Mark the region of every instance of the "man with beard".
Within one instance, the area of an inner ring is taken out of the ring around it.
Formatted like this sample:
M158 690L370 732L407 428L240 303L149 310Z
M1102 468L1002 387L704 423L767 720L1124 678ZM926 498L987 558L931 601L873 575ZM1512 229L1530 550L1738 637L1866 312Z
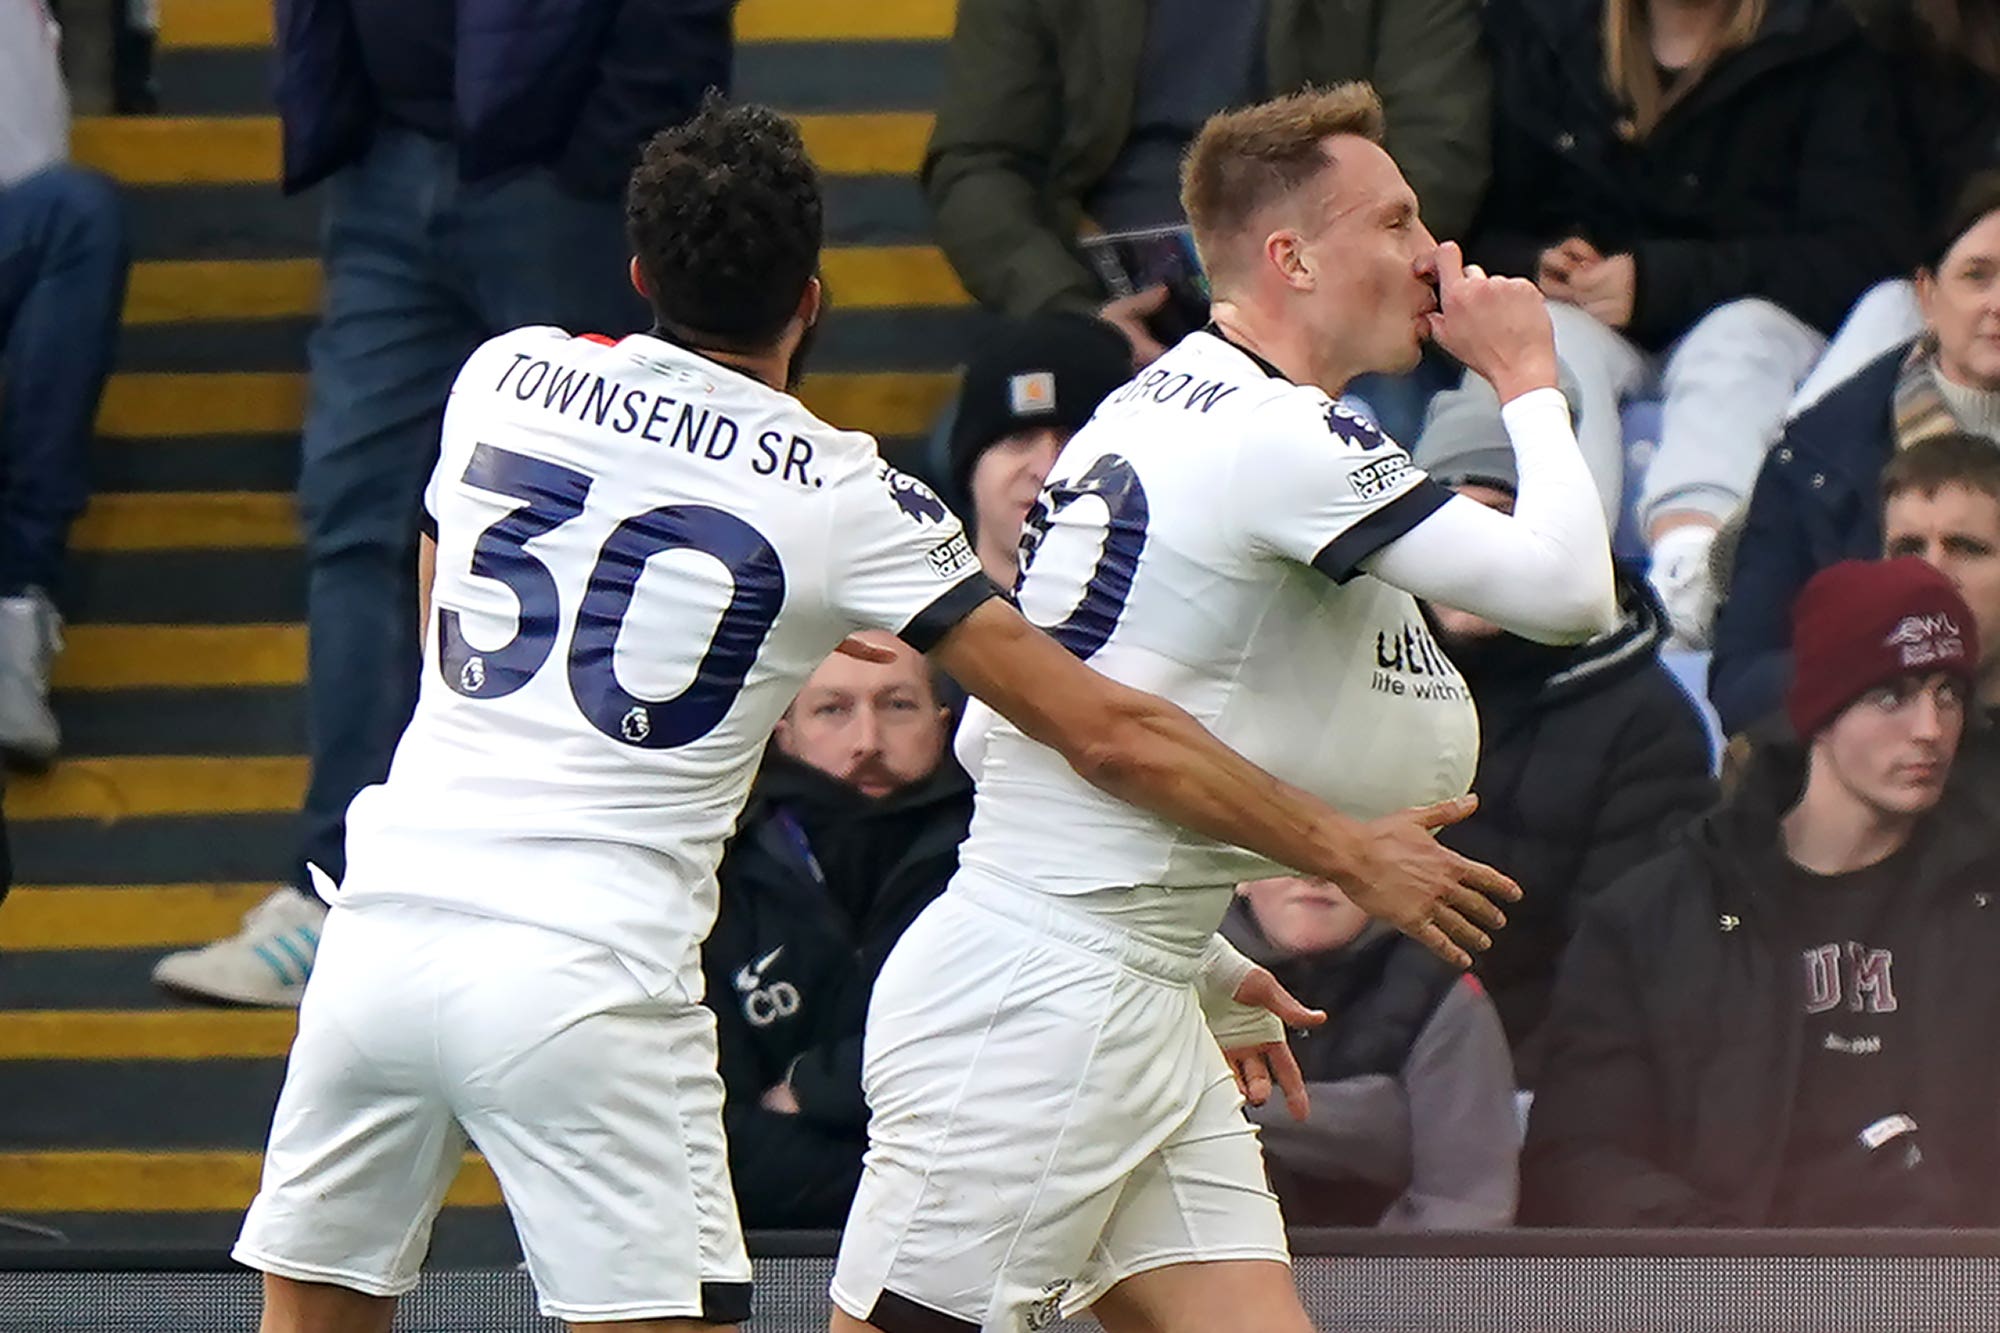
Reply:
M861 1037L873 978L905 927L949 881L972 811L971 780L945 753L951 714L937 699L935 675L920 655L892 635L873 631L859 636L894 656L884 663L833 654L815 671L778 725L747 809L719 870L721 910L703 954L707 1004L716 1011L731 1173L744 1225L768 1228L839 1227L859 1180L868 1113L861 1089Z

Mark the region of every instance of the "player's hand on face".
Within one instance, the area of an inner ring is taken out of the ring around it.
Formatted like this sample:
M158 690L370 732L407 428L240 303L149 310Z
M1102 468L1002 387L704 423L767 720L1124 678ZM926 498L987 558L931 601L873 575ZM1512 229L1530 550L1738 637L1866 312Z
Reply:
M1165 353L1165 347L1154 338L1145 323L1146 317L1159 311L1168 299L1168 289L1163 283L1128 296L1112 299L1099 308L1098 317L1122 333L1132 348L1135 369L1142 368Z
M1274 1081L1282 1093L1290 1115L1301 1122L1308 1116L1309 1102L1303 1075L1286 1041L1277 1041L1224 1049L1224 1054L1244 1098L1252 1106L1261 1106L1268 1100ZM1266 968L1255 966L1238 986L1232 997L1237 1003L1269 1011L1288 1027L1311 1028L1326 1022L1326 1012L1308 1007L1289 993Z
M1529 280L1489 276L1476 265L1464 265L1458 245L1445 241L1421 270L1436 281L1440 309L1427 317L1432 340L1492 384L1504 402L1536 388L1557 386L1557 366L1552 327L1542 292Z
M1368 825L1367 865L1341 878L1342 892L1371 916L1393 926L1461 969L1471 965L1473 954L1491 946L1491 931L1504 927L1506 918L1497 903L1518 901L1522 894L1517 884L1494 869L1456 854L1436 840L1434 831L1467 817L1477 806L1476 799L1468 796L1379 818Z

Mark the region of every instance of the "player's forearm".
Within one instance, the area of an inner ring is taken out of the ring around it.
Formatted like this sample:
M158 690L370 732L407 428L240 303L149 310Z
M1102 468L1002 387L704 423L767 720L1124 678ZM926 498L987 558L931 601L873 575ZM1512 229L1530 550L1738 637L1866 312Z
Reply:
M1063 751L1080 776L1107 793L1199 833L1247 849L1307 875L1344 880L1361 864L1362 825L1300 790L1283 783L1227 747L1188 713L1169 703L1135 691L1121 690L1094 736L1083 746Z
M1511 518L1464 499L1454 499L1363 564L1372 574L1419 597L1480 615L1523 637L1551 643L1578 642L1615 628L1618 618L1609 543L1598 491L1576 443L1566 404L1557 390L1541 389L1513 399L1502 412L1514 448L1519 479L1514 513Z

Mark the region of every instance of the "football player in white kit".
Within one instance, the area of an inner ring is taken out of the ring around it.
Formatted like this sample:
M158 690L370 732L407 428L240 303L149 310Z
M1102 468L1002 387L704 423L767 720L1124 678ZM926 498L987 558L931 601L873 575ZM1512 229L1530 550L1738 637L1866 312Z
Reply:
M794 126L767 110L714 104L649 146L628 197L635 280L656 309L656 330L616 341L533 327L495 338L470 357L454 386L426 508L436 530L422 545L424 671L420 700L385 782L358 795L349 815L349 855L303 1006L261 1182L233 1254L265 1275L264 1333L380 1333L417 1277L432 1222L469 1142L486 1156L515 1218L543 1311L578 1326L657 1330L726 1328L747 1315L750 1274L727 1175L713 1019L702 1005L698 949L715 916L715 867L773 725L815 665L856 628L893 630L1109 791L1318 875L1362 864L1382 901L1475 944L1512 884L1438 846L1412 814L1362 824L1275 780L1221 745L1186 712L1095 674L1020 617L981 573L957 521L928 489L884 466L870 437L833 428L786 393L820 304L821 195Z
M1531 639L1577 642L1615 625L1609 538L1560 393L1549 317L1532 285L1459 268L1456 247L1436 245L1382 140L1381 108L1371 89L1354 84L1217 116L1183 163L1183 201L1213 287L1213 325L1183 341L1105 402L1060 454L1024 535L1020 602L1025 615L1108 676L1179 703L1255 763L1361 817L1464 794L1477 758L1476 718L1464 683L1427 630L1415 597L1471 609ZM1282 1226L1231 1066L1259 1098L1259 1051L1283 1059L1278 1020L1230 1002L1245 962L1214 935L1235 884L1268 873L1262 857L1174 826L1088 786L1033 736L969 715L960 748L978 780L974 818L954 882L898 942L870 1001L864 1078L872 1139L833 1281L835 1333L1023 1333L1087 1306L1112 1333L1297 1333L1312 1328L1292 1287ZM1520 466L1520 503L1511 519L1452 495L1416 470L1403 450L1333 398L1355 374L1412 368L1429 335L1497 385Z

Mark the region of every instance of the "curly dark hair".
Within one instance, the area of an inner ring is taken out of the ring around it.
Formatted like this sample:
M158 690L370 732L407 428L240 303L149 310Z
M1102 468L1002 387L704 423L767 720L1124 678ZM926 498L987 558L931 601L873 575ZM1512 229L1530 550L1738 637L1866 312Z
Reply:
M823 231L822 202L818 179L796 126L774 110L754 104L732 104L711 91L692 120L658 133L646 147L627 187L627 233L649 290L654 311L666 331L725 350L762 352L778 340L818 267Z

